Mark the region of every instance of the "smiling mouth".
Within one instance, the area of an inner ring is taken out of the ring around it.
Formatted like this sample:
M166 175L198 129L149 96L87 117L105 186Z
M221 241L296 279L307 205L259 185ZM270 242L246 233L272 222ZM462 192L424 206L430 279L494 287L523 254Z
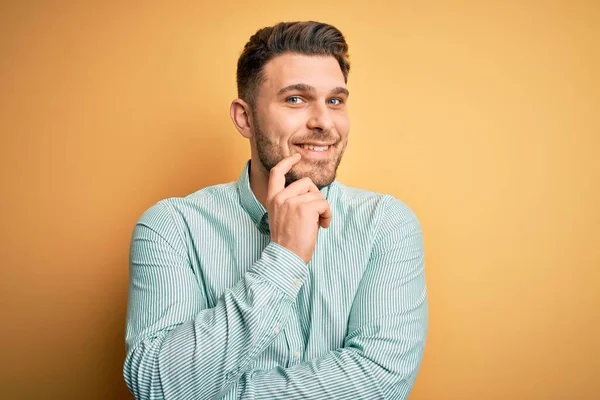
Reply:
M304 149L313 151L318 152L324 152L328 150L332 146L326 145L323 146L319 145L299 144L298 143L297 147L300 147Z
M297 144L293 146L297 149L295 150L302 155L304 159L309 160L317 161L319 160L323 161L328 160L332 157L333 153L333 145L327 145L305 144Z

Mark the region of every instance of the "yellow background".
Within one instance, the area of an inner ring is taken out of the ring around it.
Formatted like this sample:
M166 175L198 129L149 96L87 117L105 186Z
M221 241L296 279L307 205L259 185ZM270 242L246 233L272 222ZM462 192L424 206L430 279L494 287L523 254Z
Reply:
M430 305L430 331L424 360L411 399L600 399L600 76L600 3L596 1L444 1L430 2L224 1L143 3L124 5L119 2L3 2L0 11L0 132L1 200L0 245L0 399L130 399L122 379L129 239L135 222L143 211L161 198L186 195L204 186L236 180L250 149L234 128L228 116L228 105L235 96L235 64L244 43L256 29L282 20L317 19L339 26L350 44L352 67L349 83L352 126L349 145L337 179L348 185L394 194L414 209L423 224Z

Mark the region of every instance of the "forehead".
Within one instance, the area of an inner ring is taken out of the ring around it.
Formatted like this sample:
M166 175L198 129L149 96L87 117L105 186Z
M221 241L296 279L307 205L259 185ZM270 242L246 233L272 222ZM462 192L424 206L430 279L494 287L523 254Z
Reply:
M260 91L266 95L276 93L282 88L291 85L300 83L312 86L319 91L326 91L338 87L346 87L343 74L337 60L332 56L311 56L287 53L276 57L272 59L265 65L264 72L264 78Z

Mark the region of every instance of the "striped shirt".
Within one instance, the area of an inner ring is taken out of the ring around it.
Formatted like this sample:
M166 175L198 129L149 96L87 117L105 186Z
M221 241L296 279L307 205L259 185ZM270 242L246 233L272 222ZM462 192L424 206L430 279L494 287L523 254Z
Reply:
M238 181L208 187L186 197L161 200L142 215L134 228L130 253L130 280L126 334L127 354L124 365L124 378L136 399L404 399L408 396L421 362L427 331L427 304L422 233L417 217L406 205L392 196L351 188L336 181L320 190L330 204L332 219L328 229L319 229L314 255L308 264L288 249L270 241L268 215L249 187L249 160Z

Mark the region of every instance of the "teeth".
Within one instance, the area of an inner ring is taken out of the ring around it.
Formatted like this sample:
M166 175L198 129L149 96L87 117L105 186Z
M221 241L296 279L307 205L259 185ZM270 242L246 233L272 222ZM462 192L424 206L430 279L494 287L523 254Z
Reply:
M316 146L304 144L300 146L306 149L319 152L326 151L328 150L329 146Z

